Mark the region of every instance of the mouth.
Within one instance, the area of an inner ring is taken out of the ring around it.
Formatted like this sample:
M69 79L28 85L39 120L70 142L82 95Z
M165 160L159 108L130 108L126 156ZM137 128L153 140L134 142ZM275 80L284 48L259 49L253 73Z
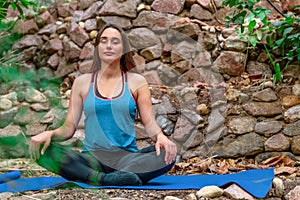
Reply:
M114 52L104 52L104 55L109 56L115 55L114 54Z

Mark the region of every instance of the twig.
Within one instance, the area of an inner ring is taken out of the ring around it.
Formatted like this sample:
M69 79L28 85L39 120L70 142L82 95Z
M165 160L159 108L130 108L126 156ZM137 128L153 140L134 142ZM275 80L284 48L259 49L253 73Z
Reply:
M192 19L189 21L196 23L197 23L202 26L210 26L208 24L201 21L197 19Z
M281 11L269 0L266 1L278 12L278 13L284 17L286 17L286 15Z
M23 196L30 199L37 200L42 200L40 198L30 197L32 196L26 195L21 195Z

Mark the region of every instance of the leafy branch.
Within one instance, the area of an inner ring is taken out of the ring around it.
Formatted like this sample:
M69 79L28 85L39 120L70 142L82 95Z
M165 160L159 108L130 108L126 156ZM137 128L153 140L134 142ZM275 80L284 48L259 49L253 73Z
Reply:
M0 21L1 21L6 18L7 10L8 12L8 7L11 6L14 12L15 11L17 10L22 18L24 17L24 11L25 9L29 9L31 7L38 7L38 6L34 1L30 0L0 0Z
M259 42L266 41L265 48L272 65L274 68L275 73L273 77L276 82L282 82L281 70L285 68L280 66L280 61L285 61L285 66L287 66L291 61L300 60L300 18L295 15L295 13L284 14L273 5L271 1L266 1L283 17L275 21L268 20L268 15L273 14L270 10L257 6L260 0L223 0L223 6L228 6L231 8L235 8L233 13L225 18L227 28L232 23L239 26L237 31L243 41L250 43L255 48ZM274 60L270 52L271 51L280 50L281 59ZM298 9L300 6L297 6L293 9Z

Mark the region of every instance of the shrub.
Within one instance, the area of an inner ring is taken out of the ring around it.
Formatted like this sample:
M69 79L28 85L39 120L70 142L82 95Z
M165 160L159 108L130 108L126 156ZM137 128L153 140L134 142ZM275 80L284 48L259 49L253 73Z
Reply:
M255 48L259 42L266 40L265 48L275 72L273 76L275 82L282 82L282 77L281 72L292 60L300 60L300 18L293 13L285 14L280 11L273 5L271 1L267 0L282 16L279 20L273 21L268 20L267 15L271 14L271 11L256 5L261 0L223 0L223 6L228 6L235 9L231 16L226 16L226 25L228 26L232 23L239 26L238 27L237 31L242 39ZM281 58L274 60L271 55L270 51L280 50ZM285 63L284 66L280 66L280 63ZM263 25L256 27L260 23ZM295 7L297 10L300 6Z

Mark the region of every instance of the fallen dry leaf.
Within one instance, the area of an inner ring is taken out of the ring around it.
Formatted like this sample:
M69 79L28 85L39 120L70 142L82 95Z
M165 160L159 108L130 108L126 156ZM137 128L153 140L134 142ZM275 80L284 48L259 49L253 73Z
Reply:
M231 167L235 167L236 165L235 161L233 160L235 159L228 159L227 162L230 168Z
M189 159L186 161L189 163L197 163L201 162L201 159L198 157L194 157Z
M292 167L294 166L296 162L290 158L286 156L280 155L279 156L275 156L268 159L262 162L262 165L264 165L268 167L274 167L280 165L289 166L287 167Z
M212 159L210 158L208 159L207 159L198 163L193 164L193 166L192 170L189 171L192 173L200 173L206 171L212 163Z
M170 171L170 173L181 173L190 169L192 165L192 163L187 163L182 162L178 163L175 163L175 164Z
M224 160L218 163L219 168L218 166L219 171L218 169L218 174L224 174L228 173L228 168L229 164Z
M215 173L218 174L227 174L229 171L228 166L229 168L229 165L227 161L225 160L220 160L215 164L214 164L209 167L210 171Z
M278 167L274 169L274 171L275 175L284 174L290 174L288 175L295 173L297 170L297 168L291 167L281 166L283 167Z

